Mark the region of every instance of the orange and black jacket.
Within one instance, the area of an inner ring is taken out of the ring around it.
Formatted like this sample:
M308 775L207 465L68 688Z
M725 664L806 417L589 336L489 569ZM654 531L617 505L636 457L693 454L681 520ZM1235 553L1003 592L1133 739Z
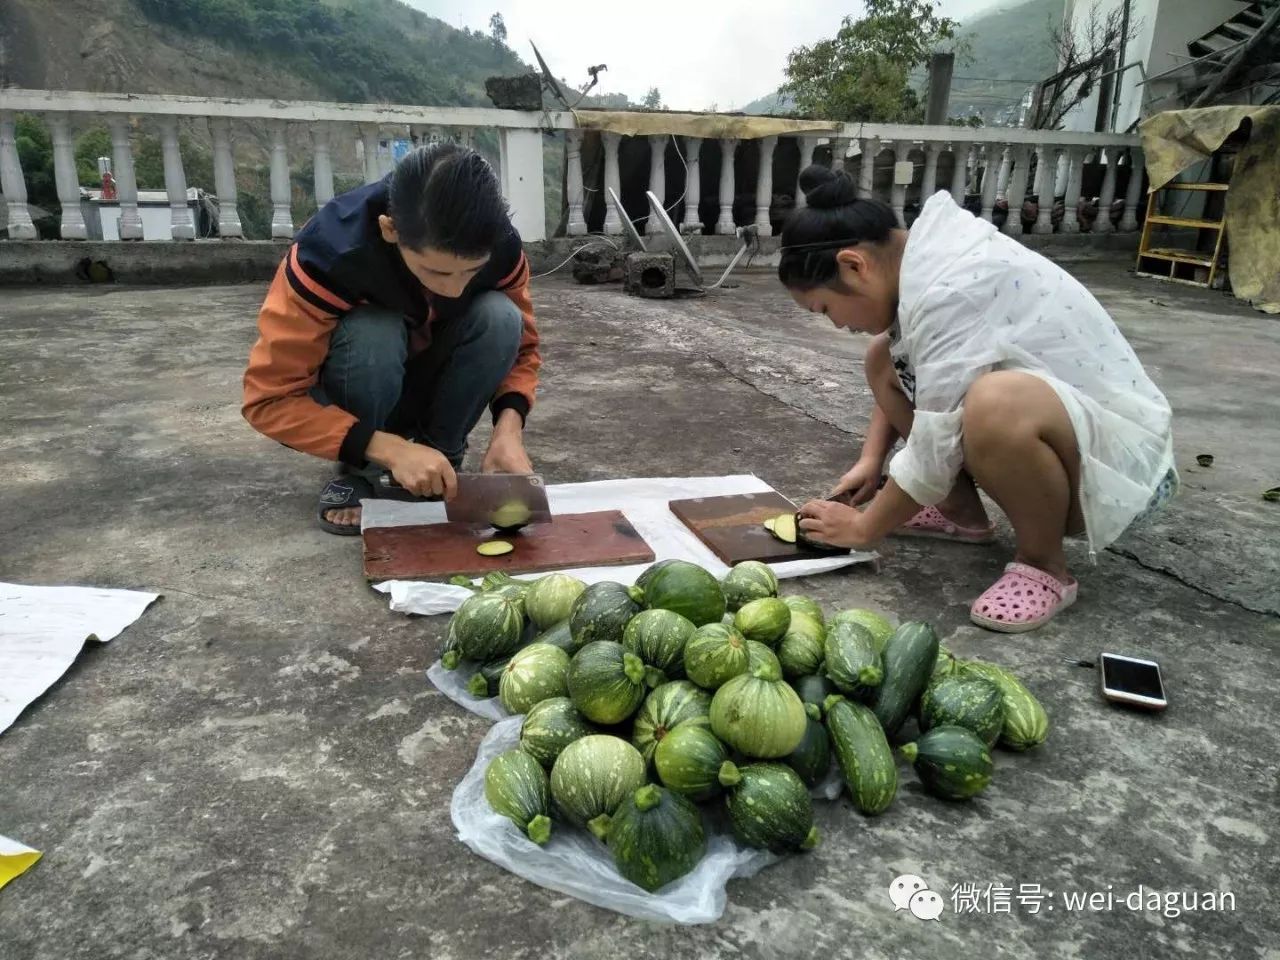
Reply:
M261 433L293 449L360 467L366 463L364 453L376 427L335 406L320 404L309 395L328 353L330 336L339 320L355 307L366 303L401 313L409 330L410 356L421 353L431 341L433 324L463 315L476 295L493 289L506 293L523 315L523 335L517 359L490 404L494 417L509 407L525 418L533 406L540 368L539 340L529 292L530 268L514 226L495 247L488 262L458 298L444 298L426 291L405 265L396 247L382 240L377 218L388 210L388 179L334 197L302 228L277 271L259 315L259 332L244 378L243 416Z

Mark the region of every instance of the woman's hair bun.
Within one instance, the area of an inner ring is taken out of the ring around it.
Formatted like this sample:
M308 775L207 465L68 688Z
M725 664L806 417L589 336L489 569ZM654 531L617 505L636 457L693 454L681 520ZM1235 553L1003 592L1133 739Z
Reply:
M803 190L807 204L814 209L832 209L849 205L858 199L856 187L852 179L843 171L834 171L829 168L818 165L811 165L802 171L799 178L799 186Z

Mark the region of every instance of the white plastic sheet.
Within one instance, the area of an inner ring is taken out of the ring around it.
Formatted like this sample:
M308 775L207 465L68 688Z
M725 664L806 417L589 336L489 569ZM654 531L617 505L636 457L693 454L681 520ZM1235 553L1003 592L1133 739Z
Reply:
M770 492L769 485L751 474L719 477L643 478L551 485L546 490L553 515L616 509L622 511L655 553L655 560L682 559L697 563L719 577L729 570L667 507L670 500L733 494ZM468 590L447 584L415 581L385 581L374 588L389 595L391 610L408 614L429 615L453 612L470 595ZM362 529L443 522L446 514L442 503L412 503L390 500L374 500L363 503ZM770 565L780 579L818 574L877 559L874 553L852 552ZM582 568L565 571L588 583L610 580L632 585L648 564Z
M644 920L694 924L715 922L723 913L726 902L726 883L733 877L750 877L780 858L770 852L739 847L728 834L708 827L706 855L693 871L655 893L648 893L619 875L607 848L585 831L567 828L557 821L548 844L540 847L531 841L509 820L494 812L484 797L484 773L492 758L517 746L522 717L511 717L495 724L480 744L475 763L454 791L450 812L459 837L472 851L530 882L560 892L592 904Z

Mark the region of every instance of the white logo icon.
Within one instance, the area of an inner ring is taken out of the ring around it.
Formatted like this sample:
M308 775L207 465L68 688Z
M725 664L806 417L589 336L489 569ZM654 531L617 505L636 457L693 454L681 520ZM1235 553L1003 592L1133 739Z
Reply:
M923 889L915 893L910 900L909 909L914 916L922 920L938 920L944 909L944 901L938 893L927 889Z
M909 908L913 897L920 891L927 891L928 887L924 880L917 875L900 875L890 884L889 895L896 911Z

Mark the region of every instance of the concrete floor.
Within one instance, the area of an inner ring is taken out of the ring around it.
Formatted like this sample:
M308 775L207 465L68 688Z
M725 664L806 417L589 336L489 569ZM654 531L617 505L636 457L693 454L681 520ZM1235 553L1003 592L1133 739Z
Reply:
M860 604L934 622L953 649L1010 664L1044 700L1054 726L1050 744L1029 755L1000 754L993 789L968 806L926 799L908 770L895 807L869 822L843 801L818 806L822 847L732 885L721 923L688 929L635 922L527 884L474 856L453 837L448 801L487 726L428 687L422 673L437 653L445 620L395 616L361 579L359 542L324 536L310 520L326 467L257 437L238 416L239 383L262 287L0 291L0 445L7 489L0 499L0 580L143 588L165 597L110 646L93 648L0 739L0 831L45 851L44 861L0 893L0 959L257 958L939 957L969 946L1007 957L1280 957L1276 809L1280 736L1271 716L1280 679L1280 507L1258 497L1280 481L1280 324L1218 295L1134 279L1117 263L1071 265L1112 311L1173 402L1186 492L1157 525L1128 536L1093 567L1076 555L1082 602L1048 627L1023 639L993 636L967 624L967 605L1009 559L1009 530L996 548L894 543L880 575L864 570L791 584L832 608ZM770 277L755 275L705 301L644 302L554 279L536 287L546 344L545 388L528 433L533 461L553 481L754 471L795 499L818 493L852 460L868 409L856 362L863 344L796 310ZM890 909L886 884L903 871L921 875L949 900L952 884L1040 884L1049 891L1231 891L1235 913L1042 910L953 915L928 925ZM1064 662L1108 649L1158 658L1165 667L1172 707L1159 718L1121 712L1100 702L1094 672ZM1193 465L1200 452L1216 454L1210 470Z

